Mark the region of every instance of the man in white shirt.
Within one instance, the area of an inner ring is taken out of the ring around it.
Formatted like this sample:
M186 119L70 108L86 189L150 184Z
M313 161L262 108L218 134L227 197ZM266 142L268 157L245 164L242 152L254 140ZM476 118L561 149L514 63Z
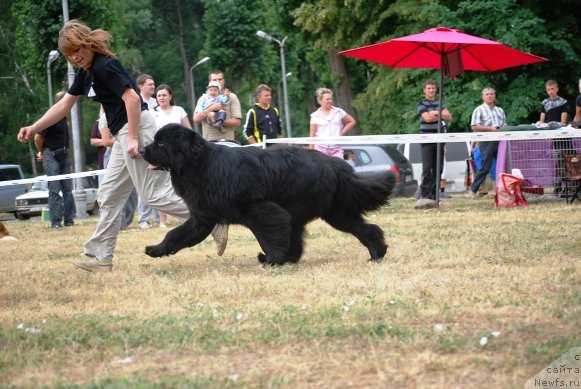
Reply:
M483 89L482 94L483 104L477 107L473 112L471 122L471 127L473 132L498 132L500 128L506 126L506 116L503 109L495 105L496 93L493 88L488 87ZM477 192L480 187L485 181L486 177L489 173L494 160L497 156L498 146L498 141L493 141L489 142L480 142L480 147L482 162L482 166L476 174L468 195L471 198L477 198Z

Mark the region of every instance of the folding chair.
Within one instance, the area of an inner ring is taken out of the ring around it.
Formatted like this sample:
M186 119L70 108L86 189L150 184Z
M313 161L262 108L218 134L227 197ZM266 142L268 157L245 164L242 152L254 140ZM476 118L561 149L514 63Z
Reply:
M567 203L571 203L572 204L575 199L581 200L579 196L581 192L581 154L573 154L571 155L566 155L565 158L566 190L565 195ZM569 202L569 193L572 193L571 197L571 201Z

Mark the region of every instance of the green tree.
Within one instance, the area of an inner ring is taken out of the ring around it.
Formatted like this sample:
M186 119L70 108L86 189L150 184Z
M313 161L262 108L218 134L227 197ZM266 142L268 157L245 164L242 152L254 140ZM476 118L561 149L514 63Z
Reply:
M10 60L13 64L14 77L19 80L15 91L0 93L0 99L10 96L11 106L15 108L9 112L11 125L6 131L2 130L2 138L6 138L7 144L11 144L15 147L7 156L12 163L19 163L29 172L33 170L30 164L29 148L14 142L17 129L32 122L42 115L47 108L48 97L47 74L46 66L49 51L57 49L58 33L63 23L61 2L46 0L31 1L27 0L14 0L11 5L8 18L2 17L2 30L9 45ZM88 0L80 0L68 5L70 18L81 18L91 26L116 25L114 2L109 0L92 1ZM67 67L65 60L61 57L51 65L54 92L65 87ZM83 139L88 139L89 128L86 129ZM9 113L2 111L2 115ZM95 120L93 115L90 121Z

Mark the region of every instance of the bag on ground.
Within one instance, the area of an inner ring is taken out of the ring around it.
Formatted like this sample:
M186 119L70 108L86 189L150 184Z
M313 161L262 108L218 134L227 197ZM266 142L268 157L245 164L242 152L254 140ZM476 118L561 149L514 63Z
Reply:
M528 203L523 196L521 187L524 182L524 178L506 173L501 173L497 179L495 198L495 207L514 207L524 205L528 205Z

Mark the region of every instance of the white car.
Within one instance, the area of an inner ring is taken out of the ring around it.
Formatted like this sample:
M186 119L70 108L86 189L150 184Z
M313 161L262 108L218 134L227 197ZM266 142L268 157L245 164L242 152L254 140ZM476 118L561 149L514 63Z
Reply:
M16 215L19 220L25 220L33 216L41 215L43 209L48 209L48 199L49 195L48 186L48 182L44 181L40 181L33 183L29 191L16 197L15 201L16 207ZM86 201L87 211L90 215L97 214L99 209L99 206L96 200L98 186L96 178L91 176L81 178L86 195Z
M470 152L469 142L446 142L446 150L444 176L446 180L446 192L462 192L466 191L465 183L466 161L469 158ZM403 143L398 145L398 150L411 162L413 169L413 175L420 185L421 182L422 167L420 143Z

